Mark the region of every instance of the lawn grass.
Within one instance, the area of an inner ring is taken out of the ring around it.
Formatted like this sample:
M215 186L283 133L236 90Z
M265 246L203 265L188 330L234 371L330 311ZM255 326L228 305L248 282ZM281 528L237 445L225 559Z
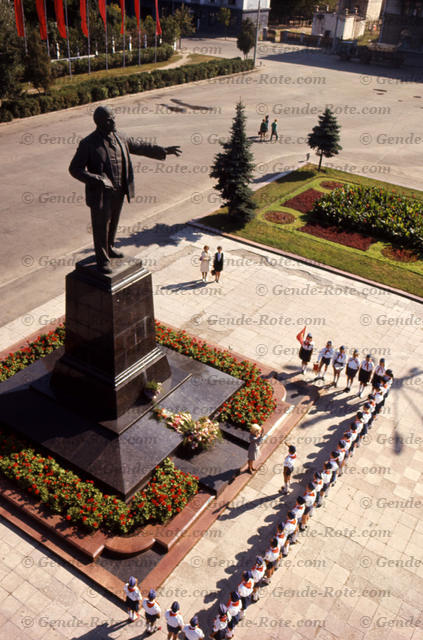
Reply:
M423 296L423 260L411 263L397 262L384 257L380 251L390 244L382 241L372 244L366 252L298 231L308 220L308 215L283 206L280 202L296 195L309 188L319 189L326 193L331 192L321 187L320 182L327 180L367 186L382 187L402 195L415 197L423 201L423 192L352 174L329 168L318 172L314 165L307 165L260 189L253 195L258 206L255 219L241 228L235 228L224 208L203 218L201 222L224 231L325 264L416 295ZM291 224L281 225L264 220L264 213L270 210L288 211L296 217Z

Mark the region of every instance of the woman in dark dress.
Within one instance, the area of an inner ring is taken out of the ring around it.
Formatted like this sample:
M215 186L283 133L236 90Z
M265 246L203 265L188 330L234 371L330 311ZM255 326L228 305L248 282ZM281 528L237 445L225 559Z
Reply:
M217 251L214 256L213 265L213 269L215 277L215 282L219 282L220 277L222 270L223 272L224 256L221 246L217 246Z
M259 457L260 446L262 442L263 434L263 430L261 426L257 424L253 424L250 429L250 443L248 449L248 471L251 475L255 470L253 465L255 460Z

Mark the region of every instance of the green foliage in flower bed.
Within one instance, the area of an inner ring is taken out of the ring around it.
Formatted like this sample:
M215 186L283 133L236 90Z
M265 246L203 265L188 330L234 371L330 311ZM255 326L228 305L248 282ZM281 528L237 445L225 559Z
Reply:
M0 381L4 381L40 358L45 356L64 344L65 330L63 324L48 334L42 334L35 340L27 345L26 347L8 355L4 360L0 362Z
M357 231L384 239L413 248L423 253L423 205L420 200L408 198L388 191L382 188L371 188L363 186L354 186L346 185L321 198L315 202L311 214L319 223L323 222L331 225L335 225L339 228Z
M209 346L205 342L188 336L184 331L170 329L156 321L156 336L157 342L207 364L244 381L245 385L224 404L220 413L216 418L220 421L229 421L233 424L247 429L253 423L262 424L273 411L276 405L273 399L273 389L270 383L262 379L260 369L254 364L248 361L238 361L227 351L221 351Z
M198 478L175 468L173 462L167 458L160 466L155 469L153 477L143 490L137 492L129 504L112 495L103 494L90 480L84 482L74 473L61 467L51 456L46 457L33 449L24 441L14 435L0 429L0 470L4 475L41 502L46 505L55 513L63 515L71 524L80 525L88 531L101 529L108 533L118 534L126 534L147 523L163 523L181 511L188 501L198 490Z

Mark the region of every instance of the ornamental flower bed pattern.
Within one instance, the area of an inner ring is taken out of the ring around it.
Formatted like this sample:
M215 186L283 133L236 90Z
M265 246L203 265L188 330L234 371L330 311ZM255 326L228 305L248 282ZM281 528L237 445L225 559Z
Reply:
M246 430L253 423L262 424L274 410L276 404L273 398L273 389L270 383L262 379L260 369L254 364L248 361L238 361L227 351L221 351L209 346L205 342L188 336L184 331L171 329L156 321L156 338L158 343L168 347L245 381L244 386L233 395L231 399L224 404L217 418L220 422L227 421Z
M316 221L321 224L334 225L340 229L356 231L391 241L397 244L416 249L419 253L423 253L423 204L420 200L404 197L381 188L357 186L345 186L326 195L314 204L311 214Z
M264 217L267 221L279 224L287 224L291 223L295 221L295 216L291 213L280 211L269 211L264 214Z
M321 192L311 188L306 190L294 197L286 201L282 202L282 206L294 209L303 213L308 213L313 207L316 202L325 195Z
M84 481L72 472L63 468L50 456L45 457L15 435L0 430L0 471L8 478L35 498L45 504L55 513L63 515L66 520L89 531L101 529L108 533L120 535L129 533L139 527L149 523L161 523L165 522L181 511L188 501L198 490L198 478L175 468L171 460L167 458L160 466L156 467L152 478L143 490L137 492L129 504L112 495L105 494L95 487L93 481Z
M320 186L326 189L335 190L333 189L341 188L345 186L345 183L338 182L334 181L322 181L321 183L320 181Z
M335 227L326 227L313 223L309 223L299 229L300 231L322 238L350 247L365 251L369 248L372 243L377 241L373 238L357 232L352 232L342 231Z
M8 355L0 364L0 382L5 380L34 362L52 352L64 344L65 330L63 324L48 334L42 334L34 341L28 344L26 347Z

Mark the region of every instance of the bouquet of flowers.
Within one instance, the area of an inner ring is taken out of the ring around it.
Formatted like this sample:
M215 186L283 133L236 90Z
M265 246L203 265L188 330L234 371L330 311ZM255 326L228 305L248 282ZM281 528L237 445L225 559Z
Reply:
M222 440L222 435L218 423L206 417L201 417L195 421L189 412L173 413L163 408L156 408L155 413L157 418L164 421L168 427L172 428L177 432L184 436L183 445L194 451L209 448L218 440Z

